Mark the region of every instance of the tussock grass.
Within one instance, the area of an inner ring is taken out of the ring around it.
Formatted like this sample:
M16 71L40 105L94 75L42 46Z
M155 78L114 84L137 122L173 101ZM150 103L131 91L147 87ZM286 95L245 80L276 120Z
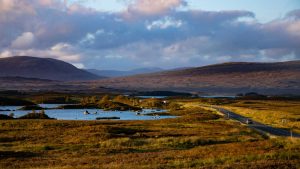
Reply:
M226 108L242 115L246 116L263 123L268 124L272 126L287 129L293 129L295 132L300 133L300 101L258 101L260 100L253 101L249 100L251 101L241 101L233 104L227 105L222 107Z
M287 166L290 168L298 168L299 160L300 145L299 140L279 139L266 139L252 130L233 121L224 120L214 112L202 109L196 106L184 106L181 110L170 111L169 113L181 116L175 119L168 119L153 121L67 121L45 120L4 120L0 121L0 168L14 168L67 169L118 168L126 169L139 168L149 168L153 169L166 168L283 168Z

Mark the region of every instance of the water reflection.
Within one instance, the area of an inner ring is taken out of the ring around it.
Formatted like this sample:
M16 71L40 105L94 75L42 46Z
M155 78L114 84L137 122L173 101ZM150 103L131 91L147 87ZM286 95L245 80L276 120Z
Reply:
M49 110L45 110L45 112L49 117L58 119L59 120L94 120L98 117L120 117L120 120L153 120L171 118L175 118L175 116L159 116L159 118L156 116L147 116L144 114L151 113L155 113L164 112L164 110L159 110L145 109L141 112L138 115L136 112L130 111L104 111L100 109L53 109L59 106L61 106L61 104L40 104L41 107L46 108L50 108ZM9 115L10 113L14 113L14 117L17 118L26 114L31 111L25 110L17 110L21 108L21 106L0 106L0 110L7 110L5 111L0 111L0 114L4 114ZM89 114L85 113L86 111L90 113ZM11 111L6 111L9 110Z

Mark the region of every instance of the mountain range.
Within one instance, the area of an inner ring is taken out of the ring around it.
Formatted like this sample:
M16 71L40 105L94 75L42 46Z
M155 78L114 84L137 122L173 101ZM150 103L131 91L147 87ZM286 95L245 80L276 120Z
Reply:
M25 56L12 57L0 59L0 90L12 89L25 90L31 89L38 90L75 90L88 91L107 90L111 91L115 90L122 91L164 91L187 92L211 94L234 94L242 92L255 92L271 94L300 94L300 61L296 61L269 63L233 62L190 68L182 68L162 71L157 68L141 70L135 70L126 72L116 71L117 72L105 75L111 78L103 78L103 71L99 71L101 76L79 69L68 63L54 59L29 57ZM147 74L139 74L145 72Z
M64 81L71 81L94 80L104 78L88 72L77 68L70 64L59 60L48 58L40 58L25 56L14 56L16 57L0 58L0 77L16 77L33 78L53 80Z
M238 62L218 64L201 67L191 68L160 72L156 73L126 77L104 79L96 82L102 86L107 86L120 89L142 90L163 90L182 91L212 93L233 93L254 91L264 93L285 93L283 94L291 93L293 94L300 93L300 61L291 61L287 62L267 63L256 63Z
M148 68L144 68L134 69L126 71L114 70L103 70L91 69L87 69L85 70L91 73L95 74L99 76L110 77L115 77L130 76L134 75L141 74L153 73L163 71L163 69L155 67L150 67Z

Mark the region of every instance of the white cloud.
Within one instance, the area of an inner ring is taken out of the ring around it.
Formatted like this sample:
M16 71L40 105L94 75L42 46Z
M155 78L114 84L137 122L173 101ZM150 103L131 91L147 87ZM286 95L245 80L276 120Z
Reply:
M72 45L71 45L67 43L59 43L57 44L56 44L53 46L51 48L52 51L62 51L71 50L73 48Z
M76 48L70 44L66 43L59 43L57 44L56 44L49 49L44 51L46 52L46 53L51 56L51 55L57 58L58 59L69 62L78 62L83 57L80 54L80 53L77 48Z
M85 45L90 45L94 44L96 38L94 34L90 33L87 33L85 37L80 41L80 44Z
M35 38L34 34L31 32L24 32L23 34L18 37L11 43L11 47L13 48L20 49L28 48L32 46L34 44Z
M75 63L71 64L78 68L80 69L84 69L85 67L85 65L81 63Z
M177 8L181 6L185 6L186 5L186 1L184 0L134 0L133 3L128 6L128 10L126 11L130 14L133 14L133 18L135 14L150 15L156 15L164 13Z
M12 55L11 51L7 50L0 53L0 58L2 58L11 57Z
M113 33L106 32L102 29L98 29L95 33L87 33L85 37L81 39L79 43L82 45L92 45L94 44L97 37L98 36L106 34L110 35L111 34Z
M72 63L77 63L83 58L81 54L82 54L78 49L71 45L67 43L58 43L49 48L43 49L35 49L31 48L27 49L13 49L7 50L1 53L0 52L0 57L17 56L32 56L46 58L52 58L61 60Z
M178 28L182 26L183 22L180 20L175 20L174 18L168 17L164 17L164 18L152 22L146 26L148 30L159 29L166 29L171 27L176 28Z

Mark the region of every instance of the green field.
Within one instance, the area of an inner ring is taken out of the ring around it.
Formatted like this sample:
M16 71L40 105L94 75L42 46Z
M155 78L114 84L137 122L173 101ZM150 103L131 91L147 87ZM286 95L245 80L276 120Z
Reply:
M300 167L300 141L296 139L284 138L267 138L237 122L226 119L212 111L202 109L194 103L193 107L187 102L182 102L181 110L171 110L169 114L180 115L180 118L151 121L67 121L45 120L0 120L0 168L6 169L21 168L48 169L52 168L59 169L67 169L120 168L124 169L141 168L222 168L284 168L291 169Z

